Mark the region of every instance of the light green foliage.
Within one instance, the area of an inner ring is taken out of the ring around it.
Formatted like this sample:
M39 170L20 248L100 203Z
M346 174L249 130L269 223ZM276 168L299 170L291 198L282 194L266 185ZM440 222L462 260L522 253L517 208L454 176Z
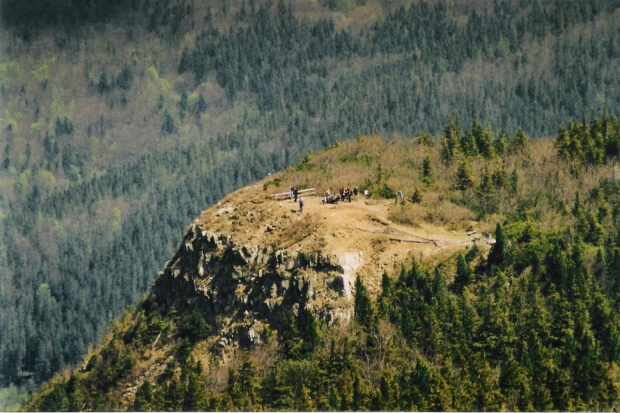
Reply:
M357 155L351 155L348 154L344 155L340 158L341 162L346 163L360 163L364 165L369 166L374 162L378 159L377 158L367 154Z
M56 55L51 55L44 61L42 65L32 70L32 74L38 81L43 83L48 81L50 77L51 71L53 70L58 58Z
M11 80L15 78L21 73L22 69L21 70L22 65L18 61L12 60L4 60L0 65L0 81L5 82L7 85Z
M281 179L279 178L274 179L274 180L266 182L263 186L263 190L266 190L272 185L276 187L280 187L281 181Z
M13 385L11 385L8 387L0 389L0 411L4 412L17 411L21 405L25 402L28 394L27 390L24 388L19 388Z
M305 155L305 156L301 158L300 162L296 165L294 167L296 171L308 171L313 169L315 165L313 164L312 163L311 158L311 154L309 153Z
M18 128L18 123L19 113L13 114L6 108L5 108L3 116L0 120L0 127L3 133L10 132L17 132Z

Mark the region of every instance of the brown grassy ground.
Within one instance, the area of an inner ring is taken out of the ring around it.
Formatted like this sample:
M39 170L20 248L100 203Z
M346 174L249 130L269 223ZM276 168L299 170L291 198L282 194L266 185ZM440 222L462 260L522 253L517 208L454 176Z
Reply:
M451 165L442 164L439 153L439 145L428 147L398 136L388 139L363 136L356 140L344 142L335 147L307 157L298 165L231 194L201 216L199 222L201 226L217 233L230 234L235 242L308 252L321 251L332 254L351 252L363 252L364 265L358 272L366 277L371 292L378 293L380 276L385 271L393 275L399 272L402 264L414 258L424 264L433 265L471 246L476 237L484 252L490 248L479 234L493 231L497 222L503 222L508 215L516 212L520 202L529 202L529 214L545 229L562 228L572 224L572 216L560 213L563 208L571 208L577 190L584 196L601 178L612 173L606 167L593 170L584 169L576 176L570 174L567 167L556 159L552 139L543 139L532 142L530 150L525 153L487 159L480 157L466 159L477 187L486 168L490 172L502 169L509 175L516 168L519 180L518 191L514 195L503 189L496 190L498 210L481 216L474 206L482 195L476 187L463 192L454 189L457 160ZM338 206L321 204L321 198L328 187L336 194L340 187L361 188L367 184L371 190L370 198L360 195L359 201L343 202ZM299 206L290 199L274 201L270 194L287 192L290 185L316 189L316 196L305 196L305 213L298 213ZM403 190L406 201L397 205L394 199L383 199L377 195L377 188L385 184L394 190ZM422 161L427 156L431 159L434 183L428 184L421 180ZM422 195L422 203L411 203L411 196L416 188ZM476 231L476 235L468 236L467 231ZM279 180L279 186L269 184Z

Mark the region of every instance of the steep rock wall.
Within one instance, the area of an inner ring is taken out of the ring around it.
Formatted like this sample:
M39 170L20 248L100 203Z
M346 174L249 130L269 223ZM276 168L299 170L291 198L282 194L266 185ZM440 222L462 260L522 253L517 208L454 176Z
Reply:
M218 345L223 348L236 343L246 346L259 342L266 325L277 330L283 315L291 311L296 312L300 305L311 310L317 318L324 320L328 324L349 322L353 314L353 288L356 270L364 263L363 252L350 252L338 254L328 254L321 251L303 252L266 245L244 245L236 243L231 236L212 232L193 223L188 229L179 249L152 288L153 298L164 312L175 306L177 311L200 311L211 325L215 335L219 337Z

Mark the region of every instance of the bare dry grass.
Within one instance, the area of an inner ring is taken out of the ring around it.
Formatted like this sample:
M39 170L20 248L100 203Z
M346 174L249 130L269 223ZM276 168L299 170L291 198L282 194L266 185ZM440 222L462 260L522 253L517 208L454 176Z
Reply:
M465 191L458 191L454 188L457 165L462 160L467 162L475 184L479 185L486 170L490 173L502 170L509 176L515 169L518 177L518 191L515 195L505 188L494 190L493 196L497 196L497 211L483 215L482 222L475 223L477 227L484 226L492 231L495 223L516 212L520 203L526 205L533 217L550 228L567 226L573 219L562 212L571 207L578 191L584 196L605 177L611 176L611 166L597 168L575 167L578 173L571 173L569 166L557 159L552 138L532 140L530 150L523 154L515 154L487 159L481 157L456 159L451 166L441 163L438 143L433 147L422 146L413 139L397 136L387 138L376 136L361 136L356 140L344 142L330 149L308 157L308 162L302 166L292 167L283 174L282 181L316 188L321 195L328 187L335 191L342 187L370 187L372 199L378 197L377 191L381 185L386 184L395 191L402 190L405 196L405 204L390 209L389 218L395 222L415 226L428 223L454 230L462 230L474 224L479 214L476 207L483 195L476 187ZM432 181L429 185L421 179L422 161L428 156L432 165ZM422 195L422 202L414 204L409 200L416 189Z

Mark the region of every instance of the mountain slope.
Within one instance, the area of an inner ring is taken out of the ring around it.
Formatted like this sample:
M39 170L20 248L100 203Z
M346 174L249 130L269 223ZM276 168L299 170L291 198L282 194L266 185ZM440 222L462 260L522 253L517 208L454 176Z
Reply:
M468 135L478 135L476 122L470 131L452 130L438 146L423 133L417 140L360 138L307 157L298 165L223 198L188 227L183 241L142 303L114 325L103 346L89 355L80 369L53 380L27 402L25 410L108 409L170 410L406 410L577 410L609 408L619 401L620 371L616 364L620 354L619 314L620 288L616 275L620 261L618 225L620 203L618 182L612 182L614 148L620 140L620 120L607 118L589 125L570 124L565 130L568 141L585 143L602 130L603 140L586 151L562 150L563 131L554 143L547 139L530 142L520 133L493 142L491 155L467 155ZM320 202L319 197L307 196L303 214L291 200L274 200L269 194L284 192L289 185L317 188L348 186L370 190L371 197L336 206ZM604 147L605 160L599 165L589 164L586 154ZM396 204L392 187L404 190L406 201ZM445 154L451 138L457 143L450 158ZM495 227L494 240L481 235Z
M112 2L103 13L100 1L78 2L71 8L57 0L21 2L2 0L1 129L0 211L3 236L0 252L0 337L0 383L35 387L59 371L78 362L92 344L103 338L108 324L147 291L164 259L175 253L174 241L201 210L230 192L297 162L305 153L360 135L400 133L412 137L421 130L440 135L450 114L460 112L462 125L470 125L474 118L513 135L519 127L534 137L555 133L559 123L616 110L620 101L616 74L620 57L618 1L500 2L483 6L478 2L331 1L327 2L159 1ZM503 211L493 200L485 199L484 211Z

